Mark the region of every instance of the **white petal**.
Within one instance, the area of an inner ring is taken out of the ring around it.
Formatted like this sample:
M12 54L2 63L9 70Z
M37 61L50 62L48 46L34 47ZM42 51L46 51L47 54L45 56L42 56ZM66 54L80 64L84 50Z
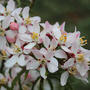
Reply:
M83 76L87 73L86 72L84 68L84 66L80 66L79 64L76 64L76 67L81 76Z
M47 62L47 65L49 72L53 73L57 71L58 69L58 61L54 58L52 58L48 64Z
M9 0L8 3L7 7L6 8L12 11L14 10L15 6L15 2L13 0Z
M44 66L41 68L40 69L40 74L45 80L47 77L46 75L45 77L46 70Z
M9 47L5 47L5 49L8 53L13 54L14 54L13 49L12 49Z
M52 29L53 33L57 39L59 39L61 35L61 33L59 29L60 28L53 28L53 31Z
M33 25L33 32L38 33L39 35L40 31L40 27L39 24L35 21Z
M8 16L3 20L2 25L2 27L5 29L9 27L10 21L11 19L10 18L12 17Z
M0 16L0 21L4 20L5 18L5 16Z
M20 34L19 32L18 36L21 40L27 42L31 42L32 40L30 35L26 34Z
M27 70L32 69L37 69L39 66L40 65L38 61L34 60L33 60L27 64L26 68Z
M18 58L18 56L16 55L14 56L13 56L9 59L6 61L5 66L7 67L11 67L17 62Z
M23 17L24 19L28 18L29 14L29 7L28 6L24 8L22 12Z
M21 55L18 59L17 62L20 66L24 66L26 64L25 61L25 55Z
M13 16L14 16L16 12L18 15L19 15L22 9L21 7L16 9L10 14Z
M3 49L6 45L6 38L2 36L0 36L0 43L1 41L0 45L0 49Z
M22 23L23 22L21 17L16 13L15 13L14 17L18 23Z
M18 32L16 31L9 30L4 32L7 34L5 35L11 37L12 38L16 36Z
M74 54L77 55L78 47L78 45L76 41L75 40L72 44L72 45L71 49Z
M44 40L43 41L44 46L47 48L49 48L50 43L50 39L46 36Z
M41 48L40 51L41 54L46 55L47 54L47 50L45 48Z
M19 27L19 33L25 33L27 29L26 26L22 25Z
M56 52L55 50L54 56L58 58L67 58L67 57L66 53L62 50L57 50Z
M67 52L71 53L73 52L69 49L67 49L69 48L65 46L61 46L62 49Z
M69 58L71 59L67 59L69 60L64 63L64 68L67 68L73 65L74 63L74 58Z
M0 79L4 78L3 74L0 73Z
M50 60L53 56L53 52L47 52L47 54L45 56L46 60Z
M23 48L25 49L31 49L37 44L33 42L34 43L30 43Z
M67 82L67 78L68 80L69 74L67 70L66 72L62 73L61 78L61 85L64 86Z
M55 38L53 38L50 44L51 48L53 45L56 49L57 45L57 42Z
M0 13L4 13L5 11L4 12L5 8L4 6L0 4Z
M35 17L31 17L30 20L33 20L32 24L35 22L33 21L37 21L38 24L41 20L42 19L38 16L33 16Z
M40 50L32 50L33 53L37 59L42 59L43 57L43 55L38 51Z
M33 30L33 26L29 25L28 28L29 32L33 33L34 31Z
M24 49L23 51L25 54L29 54L31 51L32 50L28 50Z

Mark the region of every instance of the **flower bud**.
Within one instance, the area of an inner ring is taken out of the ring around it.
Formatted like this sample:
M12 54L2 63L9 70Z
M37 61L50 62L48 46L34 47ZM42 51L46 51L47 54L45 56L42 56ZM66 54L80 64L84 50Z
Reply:
M13 31L18 30L19 27L17 23L13 22L11 22L10 25L10 29Z

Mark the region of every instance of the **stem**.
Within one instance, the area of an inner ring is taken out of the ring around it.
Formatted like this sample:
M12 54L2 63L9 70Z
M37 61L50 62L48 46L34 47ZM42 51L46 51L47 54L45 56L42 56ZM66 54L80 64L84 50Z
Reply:
M36 0L32 0L31 4L30 5L30 6L31 11L34 5L35 1Z
M44 90L43 87L43 80L44 80L41 76L40 85L40 90Z
M25 68L19 73L18 72L17 78L16 76L12 83L11 90L13 90L14 87L16 83L20 78L21 75L26 71Z
M33 84L32 89L30 90L34 90L34 88L36 84L40 78L41 77L38 77Z
M8 85L2 84L1 83L0 88L2 86L8 90L10 90L10 87L6 86Z
M21 79L19 77L19 82L18 80L19 85L19 89L22 90Z

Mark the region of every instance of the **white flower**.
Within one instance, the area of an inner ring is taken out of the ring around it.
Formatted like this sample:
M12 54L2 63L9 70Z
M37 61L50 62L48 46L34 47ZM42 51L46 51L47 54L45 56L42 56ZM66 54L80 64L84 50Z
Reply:
M46 71L46 65L47 67L49 71L49 72L53 73L57 71L58 69L58 64L57 60L53 57L53 53L49 53L48 51L48 53L44 55L44 56L43 58L43 54L41 54L39 50L35 49L37 50L32 50L33 53L37 59L36 61L34 58L30 60L30 61L27 65L27 69L36 69L40 67L40 75L45 79L48 77L45 75Z
M10 15L13 16L16 14L14 13L20 14L20 13L22 9L23 8L19 8L15 9L15 2L13 0L9 0L7 5L6 8L6 10L4 6L0 4L0 13L4 15L2 16L0 16L0 21L4 20L6 16Z

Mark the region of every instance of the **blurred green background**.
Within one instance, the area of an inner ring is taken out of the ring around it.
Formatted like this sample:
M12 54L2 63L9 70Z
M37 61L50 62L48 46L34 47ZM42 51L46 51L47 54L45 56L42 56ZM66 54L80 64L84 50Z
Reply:
M53 24L57 22L59 22L61 25L64 21L66 22L65 29L68 32L74 32L75 26L77 27L77 30L81 32L81 36L85 36L88 41L87 40L88 44L85 46L83 46L87 49L90 49L90 38L89 40L90 36L90 0L35 0L35 2L31 12L30 13L31 16L36 16L34 15L40 16L42 20L41 22L49 21L52 25ZM90 90L90 83L86 83L82 82L81 81L77 79L75 79L71 80L71 83L70 83L73 88L73 90ZM15 0L17 4L18 5L22 7L29 6L30 6L30 0ZM60 86L59 81L54 80L53 84L55 85L55 90L64 90L64 88ZM7 2L8 0L5 1L6 0L0 0L1 1L3 1ZM90 74L88 80L90 81ZM6 5L6 3L3 4Z

